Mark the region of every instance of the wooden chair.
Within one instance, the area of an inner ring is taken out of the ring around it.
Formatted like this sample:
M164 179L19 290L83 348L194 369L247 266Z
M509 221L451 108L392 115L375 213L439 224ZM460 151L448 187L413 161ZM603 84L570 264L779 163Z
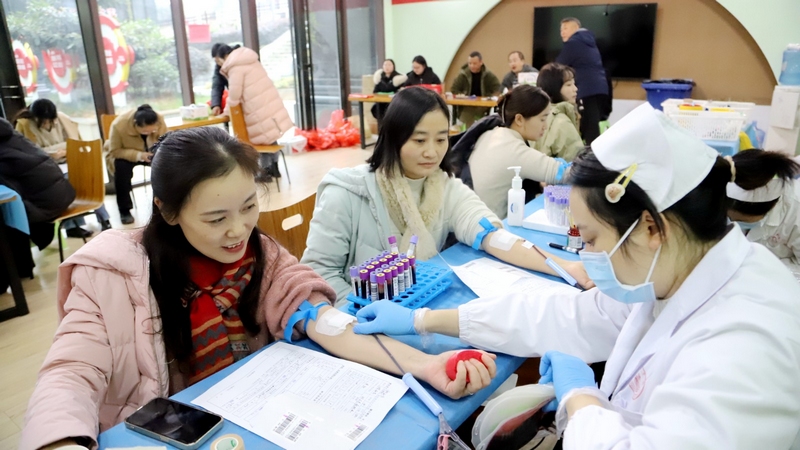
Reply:
M308 235L310 223L314 211L316 194L312 195L299 202L278 210L259 213L258 226L261 230L274 238L293 255L300 260L306 247L306 240Z
M233 130L233 134L240 140L251 145L260 153L280 153L280 155L283 159L287 180L291 186L291 181L285 156L283 150L283 146L277 145L259 145L253 144L250 140L245 121L241 104L235 106L231 106L230 109L231 122ZM278 190L280 193L280 184L277 179Z
M59 252L61 261L63 262L63 242L60 238L63 220L84 216L93 213L103 205L105 193L103 178L102 147L100 140L90 141L82 141L67 139L67 164L69 171L69 181L76 193L76 198L68 208L56 219L57 223L56 233L59 238Z
M104 142L108 140L110 136L110 131L111 125L118 115L102 114L101 117L102 137Z

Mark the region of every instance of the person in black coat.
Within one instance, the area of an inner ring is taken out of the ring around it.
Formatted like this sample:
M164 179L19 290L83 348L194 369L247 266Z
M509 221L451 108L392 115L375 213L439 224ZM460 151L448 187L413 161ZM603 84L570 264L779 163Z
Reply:
M212 109L212 115L217 116L222 113L222 99L223 93L228 87L228 80L220 72L222 58L218 59L216 52L225 44L221 43L217 43L212 46L211 53L215 61L214 71L212 81L210 105Z
M0 117L0 183L17 192L23 201L30 229L30 236L6 225L5 231L18 273L21 278L32 278L34 265L30 250L30 241L34 242L41 250L52 242L54 235L54 220L71 205L76 195L75 191L63 174L57 163L43 150L17 132L11 123ZM8 286L8 275L5 270L0 270L0 292L5 292Z
M23 201L31 231L30 239L41 249L49 245L54 235L53 221L74 202L76 194L72 186L64 176L57 163L43 150L14 130L13 126L6 120L0 117L0 182L18 193Z
M575 18L564 18L561 23L561 35L564 45L555 62L571 67L575 73L575 83L578 89L577 99L582 104L580 130L585 143L589 146L599 135L599 122L607 119L610 112L609 84L599 51L593 34L589 30L582 28L579 20Z
M393 59L386 59L383 63L382 68L377 70L373 76L374 85L373 93L395 93L399 91L408 78L396 71ZM375 103L371 109L372 114L379 122L384 115L388 107L388 103Z
M442 84L440 79L427 64L426 60L423 56L419 55L412 60L412 71L407 74L407 80L404 86L411 86L423 84L428 84L435 85Z

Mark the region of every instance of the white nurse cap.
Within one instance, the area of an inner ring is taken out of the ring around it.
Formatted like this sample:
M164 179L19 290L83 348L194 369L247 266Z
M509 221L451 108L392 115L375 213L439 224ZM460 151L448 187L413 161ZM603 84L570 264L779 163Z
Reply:
M664 211L685 196L703 181L715 163L718 153L693 135L676 125L661 112L654 109L646 102L632 111L611 127L591 144L591 148L601 164L607 169L622 172L627 171L632 180L647 193L659 212Z

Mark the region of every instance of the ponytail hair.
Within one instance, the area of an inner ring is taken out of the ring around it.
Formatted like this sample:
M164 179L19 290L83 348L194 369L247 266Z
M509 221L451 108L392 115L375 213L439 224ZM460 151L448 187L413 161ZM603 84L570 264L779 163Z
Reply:
M663 235L664 223L656 207L645 191L632 180L626 188L626 193L617 204L606 201L605 188L619 176L619 172L605 169L590 148L575 159L569 173L569 183L584 190L587 206L597 218L615 228L620 236L647 210L654 219L655 224ZM727 231L727 213L730 203L726 192L727 184L733 179L731 162L718 156L712 168L701 183L676 203L663 211L664 215L672 218L681 224L689 238L702 243L712 242L721 239ZM754 189L763 186L775 177L788 181L800 170L800 166L785 155L775 152L747 150L732 157L735 168L735 183L745 189Z
M158 115L152 108L149 104L144 104L139 106L134 114L134 122L136 126L141 127L155 124L158 120Z
M504 127L509 127L514 121L517 114L520 114L523 118L528 119L542 113L550 104L550 97L540 88L529 85L520 85L498 99L498 104L497 108Z
M757 150L741 151L733 157L736 170L735 184L741 188L749 191L764 187L775 178L782 180L784 184L790 181L800 173L800 165L792 159L781 153ZM770 201L760 202L752 202L730 199L729 209L748 216L762 216L768 213L777 203L779 198Z

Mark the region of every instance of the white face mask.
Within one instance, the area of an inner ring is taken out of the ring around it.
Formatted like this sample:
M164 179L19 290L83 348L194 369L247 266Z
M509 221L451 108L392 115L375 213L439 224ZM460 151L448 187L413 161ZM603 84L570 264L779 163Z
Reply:
M765 220L765 217L760 220L755 222L751 222L735 221L739 226L742 230L744 232L748 232L752 230L760 227L764 224Z
M610 257L615 253L639 222L638 218L629 228L614 247L610 254L606 252L594 252L580 251L580 256L587 274L597 286L599 290L609 297L626 304L649 302L657 300L653 284L650 280L661 250L661 244L657 250L645 281L641 284L634 286L622 284L616 277Z

